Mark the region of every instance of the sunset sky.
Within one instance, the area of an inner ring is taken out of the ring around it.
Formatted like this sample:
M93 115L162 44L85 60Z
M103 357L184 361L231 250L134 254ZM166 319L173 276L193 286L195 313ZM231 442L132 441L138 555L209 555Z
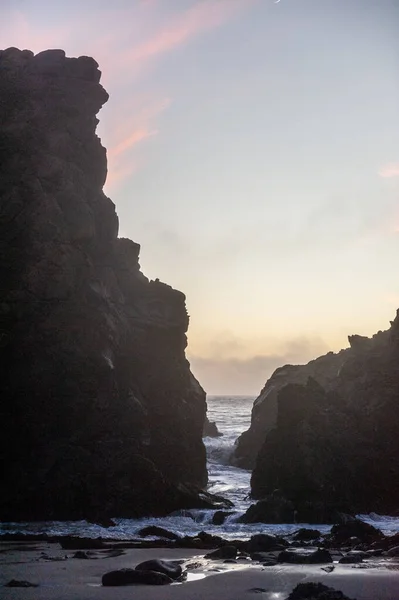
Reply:
M165 281L186 293L190 322L188 356L195 374L208 393L257 394L272 371L286 362L305 362L325 352L347 346L347 334L370 334L388 327L399 305L398 249L399 240L399 0L107 0L0 0L0 47L16 46L37 52L49 48L64 48L68 56L91 55L99 62L110 100L100 113L99 135L108 149L109 175L105 190L115 203L120 220L120 234L141 243L141 265L145 275Z

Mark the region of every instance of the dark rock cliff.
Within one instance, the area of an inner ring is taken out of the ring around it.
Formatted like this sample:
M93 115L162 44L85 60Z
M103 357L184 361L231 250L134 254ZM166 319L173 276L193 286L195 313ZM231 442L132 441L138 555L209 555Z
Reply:
M37 55L13 48L0 52L0 375L1 403L0 426L2 481L0 516L4 519L32 519L79 518L96 513L123 516L163 514L178 508L204 504L193 488L207 483L206 460L202 434L206 408L204 392L191 373L185 354L188 319L183 294L158 281L150 281L139 271L139 245L127 239L118 239L118 220L113 202L101 191L107 176L106 152L96 134L96 115L109 96L99 83L101 74L95 61L89 57L67 58L62 50L45 51Z
M250 428L238 438L232 461L237 466L248 469L253 469L259 452L268 433L276 427L278 408L278 394L288 384L305 384L310 376L328 390L336 378L350 350L346 349L336 354L332 352L311 361L305 365L286 365L277 369L266 383L260 394L253 403Z
M338 510L352 513L375 512L394 514L399 510L399 312L388 331L379 333L369 339L361 336L349 336L350 348L336 355L327 355L302 367L292 367L302 371L306 381L292 381L290 367L286 372L285 385L280 384L276 399L276 419L264 421L264 435L256 460L251 482L253 498L278 496L291 504L297 515L310 515L322 522L331 520L331 515ZM313 369L318 362L320 369L319 374ZM270 388L274 375L266 386ZM265 395L263 402L269 401Z

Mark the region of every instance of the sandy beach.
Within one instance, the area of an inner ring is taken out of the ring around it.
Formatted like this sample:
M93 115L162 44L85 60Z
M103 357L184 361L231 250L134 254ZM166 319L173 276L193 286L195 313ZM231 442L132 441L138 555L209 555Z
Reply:
M320 582L341 591L351 598L359 600L399 600L399 572L395 561L373 561L360 565L335 565L334 572L328 573L322 570L322 565L281 565L270 567L263 567L250 561L238 561L234 564L215 561L204 560L204 553L198 550L157 548L124 550L122 555L114 557L110 551L94 551L89 559L73 558L75 552L61 549L59 544L15 542L0 542L0 574L1 596L5 600L38 600L89 600L93 599L118 600L133 598L140 600L199 600L203 599L240 600L259 597L265 600L284 600L298 583L307 581ZM188 572L188 580L183 583L177 583L167 586L156 586L140 585L117 587L102 587L101 582L102 575L112 570L124 568L133 568L140 562L153 558L184 561L183 566ZM12 579L29 581L39 587L21 588L4 586Z

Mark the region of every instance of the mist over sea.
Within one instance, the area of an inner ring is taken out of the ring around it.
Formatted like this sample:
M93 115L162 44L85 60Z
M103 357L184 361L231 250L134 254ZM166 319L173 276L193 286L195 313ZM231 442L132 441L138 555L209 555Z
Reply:
M85 521L69 522L52 521L29 523L4 523L0 525L0 535L6 533L46 533L50 535L75 535L83 537L99 537L114 539L133 539L140 529L148 525L157 525L182 535L194 535L203 530L228 539L245 539L256 533L288 534L307 524L241 524L236 521L252 502L249 497L251 472L230 465L229 460L237 437L249 427L254 397L242 396L207 396L209 421L215 421L219 430L224 435L217 438L206 437L204 441L207 449L209 481L208 490L229 499L234 503L233 514L228 517L223 525L219 526L211 524L215 510L189 510L177 515L161 518L125 519L115 519L116 526L105 529L98 525L90 524ZM399 532L399 518L371 514L360 516L388 535ZM330 530L331 525L317 525L317 529L326 533Z

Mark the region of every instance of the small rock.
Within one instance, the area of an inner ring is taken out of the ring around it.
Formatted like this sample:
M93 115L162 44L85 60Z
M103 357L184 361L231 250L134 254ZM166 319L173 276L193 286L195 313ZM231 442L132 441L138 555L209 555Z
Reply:
M384 539L384 534L373 526L358 519L354 519L345 523L334 525L331 530L331 538L333 543L338 544L344 544L350 540L350 545L352 546L359 542L368 543Z
M297 585L288 597L287 600L352 600L339 591L334 589L324 585L325 584L309 582L310 583L301 583Z
M151 559L153 560L148 560L141 563L136 566L134 570L143 571L147 571L161 573L165 575L174 580L178 579L182 574L182 569L181 565L177 562L171 561L166 561L158 559Z
M113 571L103 574L102 581L102 586L121 586L138 584L155 585L162 585L171 584L174 580L163 573L152 571L148 571L133 569L122 569Z
M282 563L299 564L316 564L329 563L333 562L331 555L327 550L319 549L314 552L310 553L302 553L289 551L285 551L281 552L278 556L278 562Z
M225 522L226 518L232 514L234 514L233 512L217 511L216 511L213 516L212 523L214 525L221 525Z
M312 529L302 528L295 532L293 539L297 541L310 541L316 539L317 539L321 536L321 532L316 529Z
M219 559L235 559L237 555L237 549L235 546L227 545L219 548L212 552L208 553L205 557L206 558L214 560Z
M386 553L387 556L392 557L398 557L399 555L399 546L395 546L395 547L390 548Z
M208 417L206 417L204 422L203 433L203 437L218 437L223 436L223 433L219 432L217 428L216 422L212 422L208 420Z
M265 552L255 552L251 554L250 557L253 561L257 561L261 562L263 561L267 561L271 558L269 553Z
M249 541L245 545L245 549L250 553L266 551L280 550L288 546L288 542L281 538L276 536L265 534L257 534L252 536Z
M331 573L335 568L335 566L333 565L329 565L325 567L321 567L321 570L325 571L327 573Z
M361 554L355 554L349 553L341 558L339 561L340 564L352 564L364 562L362 557Z
M32 583L28 581L24 580L18 580L12 579L7 584L6 582L5 587L19 587L23 588L34 587L39 587L39 584Z
M148 526L143 528L138 531L138 535L142 537L153 536L163 537L164 538L175 541L180 539L180 536L163 528L156 526Z

